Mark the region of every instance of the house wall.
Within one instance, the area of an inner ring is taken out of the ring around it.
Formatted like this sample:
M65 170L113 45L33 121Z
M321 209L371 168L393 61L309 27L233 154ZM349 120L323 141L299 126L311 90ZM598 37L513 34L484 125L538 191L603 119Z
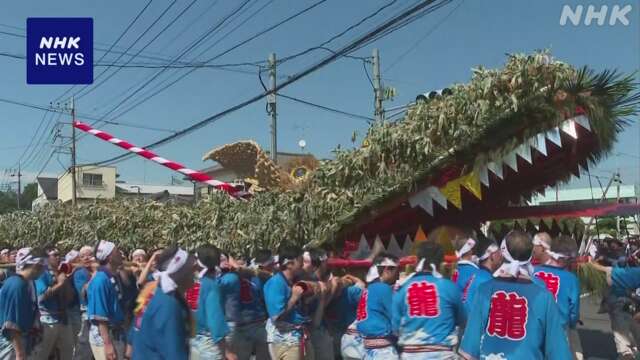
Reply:
M115 197L116 171L116 167L90 167L78 168L76 174L76 183L77 191L76 195L78 199L111 199ZM72 201L72 176L70 172L65 172L58 180L58 199L62 202ZM102 175L102 185L98 186L83 184L83 174L89 174L98 174Z

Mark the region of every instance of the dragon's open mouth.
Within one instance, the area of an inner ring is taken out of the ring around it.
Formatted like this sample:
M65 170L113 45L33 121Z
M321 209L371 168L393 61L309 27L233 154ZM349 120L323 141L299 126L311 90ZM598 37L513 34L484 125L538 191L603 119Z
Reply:
M587 169L589 160L598 149L598 139L593 132L588 117L579 110L578 115L567 120L550 130L541 132L521 143L517 148L498 160L481 165L476 169L466 173L458 167L451 167L442 171L442 175L434 181L422 183L416 190L402 197L392 199L370 216L362 220L346 237L352 246L363 235L370 239L377 237L388 238L392 233L397 238L402 239L404 234L415 234L417 224L426 229L431 229L439 225L460 225L475 226L483 221L491 220L497 211L503 212L507 206L521 204L535 193L543 193L546 188L568 179L571 175L580 176L580 168Z

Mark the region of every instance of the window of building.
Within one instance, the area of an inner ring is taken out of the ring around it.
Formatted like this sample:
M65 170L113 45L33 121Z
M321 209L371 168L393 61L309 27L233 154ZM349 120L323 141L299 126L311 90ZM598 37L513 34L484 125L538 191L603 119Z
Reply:
M83 185L88 186L101 186L103 185L102 178L102 174L83 173L83 182L82 180Z

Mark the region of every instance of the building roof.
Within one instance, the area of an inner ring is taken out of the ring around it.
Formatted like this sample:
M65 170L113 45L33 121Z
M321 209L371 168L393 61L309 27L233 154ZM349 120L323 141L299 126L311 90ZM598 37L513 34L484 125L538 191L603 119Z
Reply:
M57 186L58 182L58 178L46 177L37 177L36 180L39 186L42 190L46 198L50 200L54 200L58 198L58 188Z
M532 202L534 204L539 204L561 202L579 201L586 200L590 201L594 198L597 202L602 198L603 190L598 186L592 188L585 188L560 189L557 194L557 201L556 198L556 192L552 189L547 189L545 195L535 197ZM633 185L620 185L620 198L635 198L640 196L640 191ZM606 199L616 199L617 195L617 189L614 183L606 193Z
M131 193L150 194L155 194L160 193L166 191L172 195L187 195L191 196L194 194L194 190L192 186L184 186L162 185L135 184L123 183L117 183L116 188L120 191Z

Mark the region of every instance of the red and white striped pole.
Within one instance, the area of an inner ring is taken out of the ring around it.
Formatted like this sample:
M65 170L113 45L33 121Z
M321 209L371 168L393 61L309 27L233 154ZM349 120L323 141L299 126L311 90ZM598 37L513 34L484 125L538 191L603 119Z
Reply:
M95 129L89 125L78 121L74 121L73 126L78 129L93 135L103 140L111 143L136 154L187 176L193 180L211 185L217 189L222 190L233 196L241 196L241 192L237 190L230 184L216 180L204 173L190 169L179 163L163 158L152 152L136 146L124 140L119 139L103 131Z

